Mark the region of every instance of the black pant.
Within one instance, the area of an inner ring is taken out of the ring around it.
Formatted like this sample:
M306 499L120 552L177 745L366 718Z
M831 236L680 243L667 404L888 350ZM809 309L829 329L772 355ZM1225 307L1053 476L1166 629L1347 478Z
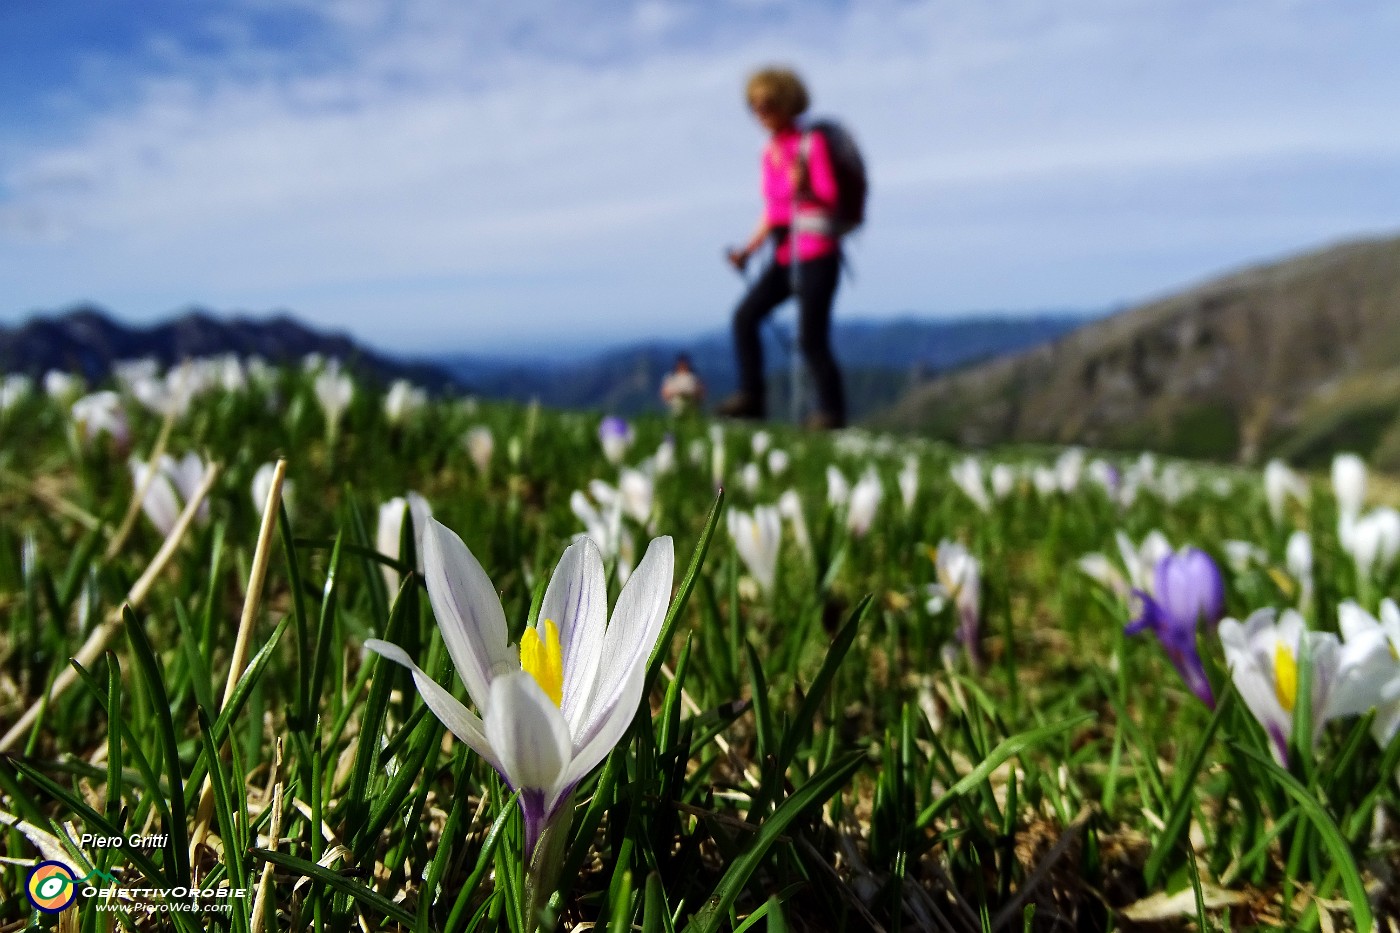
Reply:
M840 271L839 253L800 263L797 278L799 321L798 341L814 382L820 411L838 426L845 423L845 400L840 372L831 348L830 335L832 308ZM776 307L793 294L791 267L772 262L764 270L737 307L733 319L733 332L739 371L739 389L756 404L760 413L767 410L762 348L759 331L760 324Z

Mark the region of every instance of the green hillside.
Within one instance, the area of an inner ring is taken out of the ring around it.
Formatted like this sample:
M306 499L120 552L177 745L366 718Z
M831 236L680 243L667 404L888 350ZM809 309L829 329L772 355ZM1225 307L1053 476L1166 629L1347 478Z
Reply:
M1012 356L958 371L917 387L870 420L877 426L910 430L967 444L984 445L1007 440L1089 444L1254 462L1276 454L1304 464L1320 464L1339 448L1356 451L1387 467L1400 466L1400 237L1346 243L1291 259L1250 268L1092 323L1055 342Z

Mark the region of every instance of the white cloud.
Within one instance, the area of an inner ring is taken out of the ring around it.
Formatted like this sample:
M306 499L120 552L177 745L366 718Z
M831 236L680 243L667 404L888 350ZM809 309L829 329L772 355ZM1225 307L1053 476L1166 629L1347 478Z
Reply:
M1258 176L1257 167L1288 163L1287 183L1325 190L1329 178L1400 154L1400 126L1385 109L1400 87L1390 62L1400 25L1389 9L1256 2L1169 4L1097 0L1061 4L881 3L840 6L642 2L631 7L533 2L502 9L437 1L303 4L323 25L290 54L227 15L207 28L219 36L219 55L195 52L179 34L150 38L167 67L143 80L132 102L91 113L63 146L38 145L0 166L0 236L10 241L0 261L0 287L29 307L91 296L121 311L158 313L193 300L221 306L287 306L392 346L501 341L527 328L686 333L724 322L738 286L717 260L722 243L745 236L757 207L755 168L761 138L740 105L743 74L765 60L793 61L812 79L820 111L841 114L855 129L873 167L872 222L859 247L862 272L842 303L865 311L1100 303L1161 288L1189 262L1219 265L1380 224L1400 206L1394 198L1343 210L1299 199L1261 235L1258 204L1236 214L1213 208L1210 193ZM1176 216L1173 203L1199 205L1200 218Z

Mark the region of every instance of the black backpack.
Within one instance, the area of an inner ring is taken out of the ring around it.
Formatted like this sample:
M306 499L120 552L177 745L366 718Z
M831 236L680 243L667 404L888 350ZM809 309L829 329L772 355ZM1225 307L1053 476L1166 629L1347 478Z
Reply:
M843 125L831 119L822 118L809 123L804 130L804 138L801 149L804 162L807 156L807 133L819 133L823 136L831 161L837 185L837 201L833 217L837 236L844 236L862 225L865 218L865 208L868 192L868 181L864 161L852 135Z

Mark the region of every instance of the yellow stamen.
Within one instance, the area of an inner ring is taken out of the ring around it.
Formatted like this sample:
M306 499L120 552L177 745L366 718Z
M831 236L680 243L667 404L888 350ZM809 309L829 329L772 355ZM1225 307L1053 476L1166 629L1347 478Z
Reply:
M533 677L544 692L559 707L562 702L563 672L562 653L557 627L551 619L545 619L543 623L544 635L540 636L539 627L526 629L520 643L521 668Z
M1290 648L1282 642L1276 643L1274 658L1275 688L1277 697L1285 712L1292 713L1296 704L1298 681L1297 662Z

